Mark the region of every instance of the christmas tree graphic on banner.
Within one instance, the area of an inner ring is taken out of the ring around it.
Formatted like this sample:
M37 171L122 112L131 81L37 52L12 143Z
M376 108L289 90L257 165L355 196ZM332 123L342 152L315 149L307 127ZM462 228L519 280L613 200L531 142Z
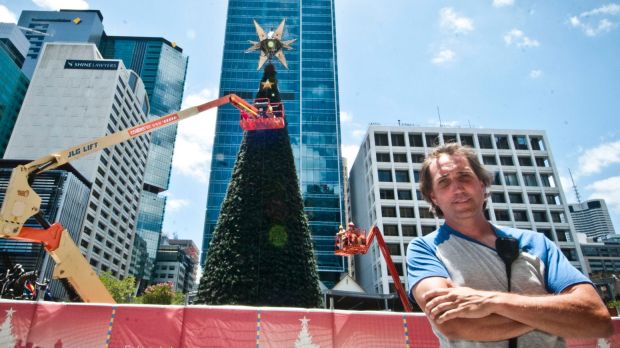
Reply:
M299 333L298 337L295 343L295 348L321 348L317 345L312 343L312 337L309 332L308 325L309 320L304 315L304 319L300 319L301 323L301 329Z
M13 335L13 323L12 325L13 314L16 312L11 308L6 311L6 317L4 321L0 327L0 347L15 347L16 339Z

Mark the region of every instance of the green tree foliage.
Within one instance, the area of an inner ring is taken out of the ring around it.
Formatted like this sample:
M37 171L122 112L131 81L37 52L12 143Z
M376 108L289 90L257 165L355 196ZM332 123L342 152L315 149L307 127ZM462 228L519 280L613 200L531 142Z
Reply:
M135 279L133 276L129 276L121 280L117 279L109 272L104 272L99 276L102 282L115 301L118 303L128 303L132 302L132 298L135 292Z
M183 304L183 294L174 290L172 283L159 283L150 286L146 288L142 296L137 299L137 302L144 304L159 304L163 305L178 304Z
M205 267L198 291L197 303L212 304L232 304L268 306L318 307L321 300L316 263L308 224L303 205L287 128L280 129L262 130L246 132L239 150L232 177L209 248ZM273 102L280 102L275 69L270 63L266 68L257 97L267 97Z

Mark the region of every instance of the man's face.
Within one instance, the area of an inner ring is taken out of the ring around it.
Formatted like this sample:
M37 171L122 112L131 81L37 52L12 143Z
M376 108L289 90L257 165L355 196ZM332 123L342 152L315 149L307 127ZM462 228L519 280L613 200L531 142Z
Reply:
M433 161L429 167L432 180L432 186L431 199L443 212L445 219L449 221L471 217L481 213L483 204L485 199L485 187L483 182L479 180L466 158L461 155L451 155L443 154Z

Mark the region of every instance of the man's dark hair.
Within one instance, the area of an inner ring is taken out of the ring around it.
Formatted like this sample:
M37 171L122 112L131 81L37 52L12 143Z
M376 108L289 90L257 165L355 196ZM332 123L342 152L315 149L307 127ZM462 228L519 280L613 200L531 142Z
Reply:
M430 170L430 166L433 161L439 158L442 154L453 155L460 155L466 158L470 166L480 181L481 180L487 189L492 183L493 177L492 173L485 168L481 164L475 151L470 146L463 146L457 143L450 143L448 144L440 145L434 148L424 161L420 173L420 190L426 201L430 203L432 207L432 209L439 218L443 218L443 213L439 207L435 205L431 199L431 193L433 189L433 184ZM485 201L483 209L487 206Z

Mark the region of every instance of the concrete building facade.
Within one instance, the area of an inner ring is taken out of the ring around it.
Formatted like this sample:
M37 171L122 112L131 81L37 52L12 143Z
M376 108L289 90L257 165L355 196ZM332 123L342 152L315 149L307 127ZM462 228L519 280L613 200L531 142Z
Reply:
M45 45L6 151L5 159L35 159L55 150L61 150L147 121L149 106L147 94L139 77L132 70L127 70L120 60L104 60L94 44L69 44L51 43ZM150 138L145 135L71 162L77 171L87 179L92 185L84 218L79 227L79 237L76 241L96 271L110 271L114 276L121 277L127 275L134 236Z

